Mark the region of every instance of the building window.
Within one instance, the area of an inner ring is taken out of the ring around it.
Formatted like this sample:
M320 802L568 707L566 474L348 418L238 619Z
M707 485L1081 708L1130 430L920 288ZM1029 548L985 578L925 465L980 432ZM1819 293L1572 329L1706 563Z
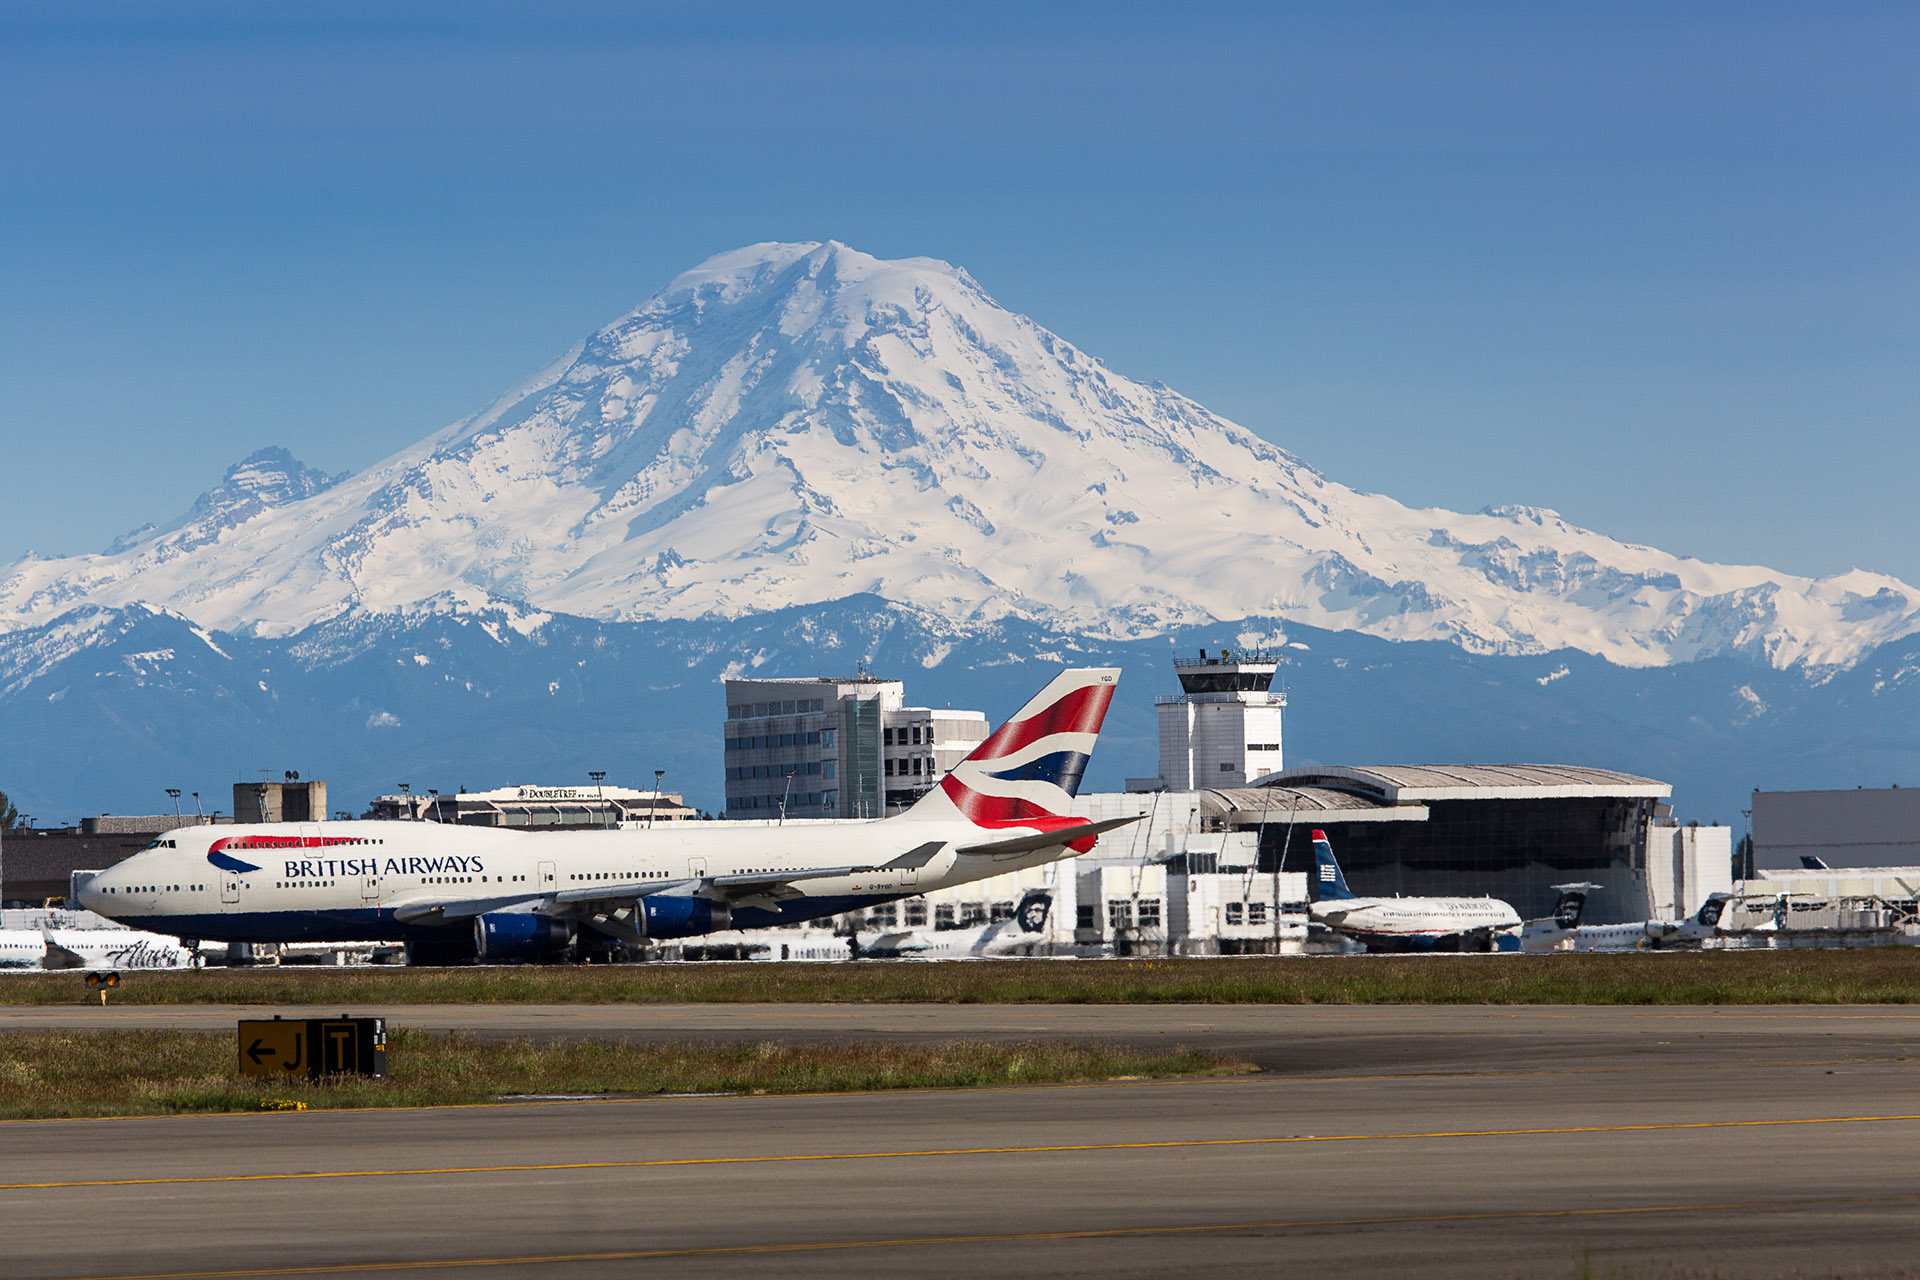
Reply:
M957 927L954 904L949 903L940 903L934 907L934 927L938 930L949 930Z
M1126 900L1108 900L1108 924L1110 929L1117 932L1131 929L1133 922L1132 904Z
M928 911L927 904L924 899L911 899L902 904L904 925L908 927L924 927L928 919Z
M992 904L990 908L990 922L998 922L1011 919L1014 913L1014 904L1009 901L1000 901Z
M1138 906L1138 926L1143 929L1158 929L1161 924L1161 902L1157 899L1142 899Z
M1222 762L1219 767L1222 772L1231 772L1235 770L1236 766L1233 762Z
M1242 904L1238 902L1228 902L1224 907L1226 926L1239 926L1243 924L1244 913Z
M974 927L983 926L988 922L986 904L977 902L962 903L961 916L961 927Z
M1090 903L1081 903L1076 905L1076 928L1082 930L1092 930L1096 929L1095 906Z
M1253 926L1265 925L1267 916L1267 904L1263 902L1251 902L1247 904L1248 925Z
M894 904L882 904L873 908L867 913L868 923L872 926L878 928L892 928L897 926L897 912Z
M893 745L893 728L883 728L882 733L882 745Z

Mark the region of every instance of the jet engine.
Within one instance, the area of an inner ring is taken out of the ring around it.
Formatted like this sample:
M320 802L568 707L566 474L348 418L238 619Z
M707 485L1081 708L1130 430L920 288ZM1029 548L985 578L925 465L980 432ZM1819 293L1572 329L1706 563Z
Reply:
M514 913L498 912L477 916L474 922L474 942L477 958L484 963L523 961L544 961L564 958L574 943L574 929L569 923L525 912Z
M726 903L688 896L656 894L640 898L642 927L646 937L652 939L689 937L731 928L731 907Z

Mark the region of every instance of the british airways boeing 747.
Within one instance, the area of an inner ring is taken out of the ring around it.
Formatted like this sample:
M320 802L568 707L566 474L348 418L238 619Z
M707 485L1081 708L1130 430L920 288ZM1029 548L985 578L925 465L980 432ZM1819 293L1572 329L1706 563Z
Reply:
M75 885L81 904L129 926L197 941L290 942L380 939L403 941L416 963L553 959L571 954L580 941L627 945L825 917L1065 858L1092 848L1102 832L1139 820L1137 816L1096 822L1067 815L1115 689L1118 669L1092 668L1064 671L903 815L862 823L686 823L654 830L535 832L438 824L373 821L179 828L128 860Z

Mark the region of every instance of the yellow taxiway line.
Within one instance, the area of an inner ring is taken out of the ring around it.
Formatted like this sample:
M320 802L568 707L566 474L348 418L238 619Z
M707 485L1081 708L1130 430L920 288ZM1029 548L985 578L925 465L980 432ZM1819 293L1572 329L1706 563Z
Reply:
M1767 1128L1800 1126L1920 1123L1920 1114L1678 1122L1617 1125L1433 1131L1369 1134L1302 1135L1100 1143L691 1157L624 1161L599 1161L206 1175L0 1183L0 1192L355 1179L698 1167L895 1159L951 1158L1065 1153L1237 1148L1348 1143L1393 1142Z
M401 1260L58 1277L53 1280L232 1280L237 1277L323 1275L514 1266L571 1265L631 1261L739 1257L918 1247L1164 1237L1505 1221L1606 1219L1665 1214L1746 1212L1769 1210L1828 1210L1840 1207L1920 1203L1920 1194L1641 1205L1566 1209L1510 1210L1116 1227L1067 1230L885 1237L868 1239L803 1241L482 1257Z

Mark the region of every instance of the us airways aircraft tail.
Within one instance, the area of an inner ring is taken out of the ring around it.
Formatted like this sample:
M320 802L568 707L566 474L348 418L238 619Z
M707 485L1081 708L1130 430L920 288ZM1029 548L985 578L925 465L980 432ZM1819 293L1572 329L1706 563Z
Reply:
M1063 671L907 813L870 822L678 823L656 829L534 831L410 822L360 822L181 828L76 889L84 906L133 926L197 940L296 942L371 939L403 940L416 961L556 959L591 950L821 918L1057 860L1091 848L1101 834L1142 815L1093 822L1067 813L1118 681L1116 668Z
M1333 853L1331 845L1324 831L1315 828L1312 833L1316 870L1315 884L1317 888L1317 898L1321 901L1333 901L1350 900L1355 898Z

